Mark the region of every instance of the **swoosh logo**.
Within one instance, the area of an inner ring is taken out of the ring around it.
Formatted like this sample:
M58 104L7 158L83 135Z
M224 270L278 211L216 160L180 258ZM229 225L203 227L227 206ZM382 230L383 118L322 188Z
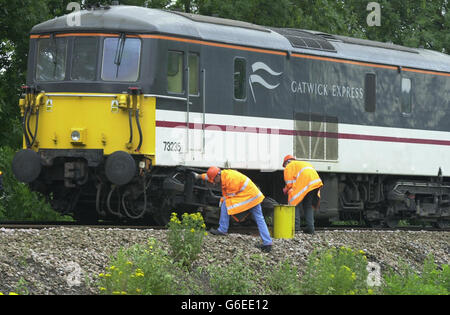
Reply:
M281 84L279 83L274 85L270 84L266 81L259 75L258 74L251 74L249 77L249 82L253 98L256 104L256 99L253 87L253 83L257 83L261 85L267 89L272 90L276 88ZM277 72L271 69L269 66L262 62L254 62L256 63L252 64L252 69L253 73L257 71L261 70L267 73L272 76L279 76L284 72Z

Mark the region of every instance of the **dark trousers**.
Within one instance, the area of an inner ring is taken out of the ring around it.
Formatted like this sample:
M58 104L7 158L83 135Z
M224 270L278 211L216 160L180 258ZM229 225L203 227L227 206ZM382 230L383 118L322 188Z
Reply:
M305 217L306 225L306 231L310 232L314 232L314 214L313 203L317 205L317 189L315 189L307 194L302 201L296 206L295 215L295 230L301 231L300 230L300 219L301 207L303 207Z

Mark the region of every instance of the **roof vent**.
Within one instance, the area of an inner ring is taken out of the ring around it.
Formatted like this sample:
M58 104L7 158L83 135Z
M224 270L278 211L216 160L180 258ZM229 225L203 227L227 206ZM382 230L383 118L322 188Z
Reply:
M106 10L110 9L110 6L108 5L103 5L99 3L95 3L97 4L88 4L84 5L84 8L88 10Z
M282 35L287 38L293 47L300 48L317 50L331 52L336 52L335 47L325 38L321 36L305 31L297 29L281 28L272 28L272 30Z

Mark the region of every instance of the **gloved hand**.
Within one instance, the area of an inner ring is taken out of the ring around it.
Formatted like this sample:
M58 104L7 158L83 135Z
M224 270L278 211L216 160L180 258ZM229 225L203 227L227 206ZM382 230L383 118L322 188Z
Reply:
M289 189L286 187L283 188L283 193L284 195L288 194Z

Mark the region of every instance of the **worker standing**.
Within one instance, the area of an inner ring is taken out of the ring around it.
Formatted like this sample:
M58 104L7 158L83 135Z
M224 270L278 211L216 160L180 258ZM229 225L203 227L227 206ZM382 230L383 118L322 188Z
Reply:
M314 234L314 209L318 209L320 202L320 189L323 185L322 181L314 168L310 163L302 161L298 161L291 155L287 155L284 159L283 163L284 171L284 178L286 185L283 189L284 194L288 194L288 204L291 205L296 206L295 215L295 229L300 231L300 204L302 204L305 215L306 226L305 233Z
M239 215L252 213L257 225L262 241L262 245L256 246L265 252L270 252L272 248L272 240L261 209L261 203L265 197L255 184L246 176L235 170L223 170L213 166L208 169L207 173L195 175L196 179L201 179L206 180L217 185L221 185L223 197L221 199L220 206L221 210L218 229L211 229L210 233L217 235L227 235L229 224L230 216L239 222L240 220L236 218Z

